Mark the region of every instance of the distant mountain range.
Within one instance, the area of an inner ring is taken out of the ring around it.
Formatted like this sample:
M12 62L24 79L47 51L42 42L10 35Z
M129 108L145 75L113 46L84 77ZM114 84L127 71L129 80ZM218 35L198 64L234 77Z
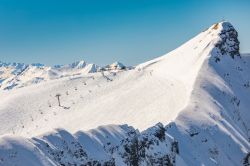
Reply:
M117 62L116 62L110 65L104 66L106 67L101 67L95 64L87 64L85 61L81 60L83 61L78 61L71 64L65 65L56 65L52 67L43 65L44 64L36 63L32 64L16 63L5 63L0 61L0 89L5 90L9 90L14 88L18 88L50 80L77 75L81 75L103 71L112 71L114 72L120 70L127 70L131 69L131 67L127 67L122 64L123 63Z

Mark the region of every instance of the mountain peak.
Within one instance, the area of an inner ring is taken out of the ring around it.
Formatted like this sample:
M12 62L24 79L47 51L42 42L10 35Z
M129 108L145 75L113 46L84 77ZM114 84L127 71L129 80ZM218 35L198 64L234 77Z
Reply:
M233 28L234 29L233 25L229 22L227 21L220 21L222 22L218 22L212 25L209 29L218 30L220 31L232 29Z
M86 62L84 60L80 60L80 61L75 62L70 65L73 69L74 68L80 69L85 67L86 66Z
M113 63L104 67L106 71L107 70L123 70L127 68L125 65L120 62L117 61Z
M240 43L238 39L238 33L231 23L229 22L224 21L213 25L212 28L214 30L219 30L219 40L216 44L215 46L217 47L222 55L229 55L233 58L236 56L240 56L240 51L239 53L240 48L239 45Z
M125 65L124 65L120 62L117 61L115 62L110 65L112 67L110 68L119 69L124 69L125 67Z
M233 28L234 29L233 25L229 22L227 21L223 21L219 23L222 27L223 30L228 30Z

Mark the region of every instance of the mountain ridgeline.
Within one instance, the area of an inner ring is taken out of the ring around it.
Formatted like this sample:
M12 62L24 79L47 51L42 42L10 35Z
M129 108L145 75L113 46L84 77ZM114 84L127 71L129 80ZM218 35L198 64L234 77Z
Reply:
M46 67L40 64L27 65L21 64L0 64L0 80L1 87L0 100L0 166L54 165L71 166L106 166L125 165L140 166L144 165L189 166L198 166L203 165L210 166L223 165L232 166L250 166L250 54L240 54L240 43L238 39L238 33L230 22L220 22L212 26L178 48L160 57L133 67L127 67L118 62L102 68L92 64L90 66L83 61L65 66Z

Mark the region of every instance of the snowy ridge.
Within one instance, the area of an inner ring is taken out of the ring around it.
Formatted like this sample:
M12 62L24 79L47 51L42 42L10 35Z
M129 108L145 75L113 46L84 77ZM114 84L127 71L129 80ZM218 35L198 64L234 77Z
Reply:
M237 37L237 33L231 24L227 22L225 22L218 25L214 25L213 28L217 27L222 29L215 44L210 53L203 63L195 82L191 97L188 105L179 115L175 121L179 132L173 131L169 133L178 140L181 139L180 146L184 149L191 149L195 146L195 150L190 152L189 154L183 154L183 159L188 161L194 165L201 165L202 163L206 163L206 165L240 165L249 163L250 142L250 123L249 112L250 92L248 86L247 86L250 79L248 72L250 71L250 59L249 55L239 55L239 43Z
M108 66L99 72L86 75L73 75L10 91L4 91L0 93L0 120L1 124L0 129L0 165L8 166L12 164L23 165L169 165L190 165L194 166L205 165L228 165L250 165L250 118L249 114L250 102L250 54L239 54L239 42L237 38L237 32L229 22L222 22L213 25L207 30L201 33L177 49L163 56L139 65L135 69L119 72L121 65L117 63ZM60 66L60 70L52 71L53 75L64 68ZM86 68L83 62L78 67ZM128 124L132 126L115 124ZM56 130L54 128L64 128Z
M141 133L133 128L126 125L120 126L105 126L86 132L78 132L73 135L64 130L60 129L42 136L30 139L7 137L1 138L1 150L0 148L1 159L6 165L10 165L13 163L17 163L28 156L30 158L18 164L23 166L30 165L111 165L171 165L182 161L178 157L178 146L177 142L167 135L165 134L165 130L162 124L157 124L157 125Z

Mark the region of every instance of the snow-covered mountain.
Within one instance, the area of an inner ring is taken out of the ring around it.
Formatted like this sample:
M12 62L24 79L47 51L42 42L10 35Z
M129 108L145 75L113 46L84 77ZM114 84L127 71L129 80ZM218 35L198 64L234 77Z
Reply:
M65 65L56 65L52 67L43 65L39 63L27 65L28 64L18 63L8 63L0 62L0 90L8 90L22 87L47 81L64 77L68 77L78 75L86 75L90 73L94 73L99 72L102 70L109 71L113 72L121 70L130 69L122 64L123 63L118 63L116 67L114 62L114 64L112 68L106 67L99 67L98 65L94 64L88 64L84 61L78 61L71 64Z
M84 62L65 67L61 66L45 69L47 67L38 65L44 71L54 70L52 73L63 73L68 76L59 77L21 88L14 88L8 91L0 91L0 165L6 166L11 165L133 165L190 165L194 166L205 165L250 165L250 159L250 61L250 54L240 54L238 36L237 32L229 22L221 22L212 26L178 48L165 55L137 66L129 70L119 70L119 72L111 72L115 70L122 69L123 65L118 62L100 69L100 72L85 72L88 74L72 74L73 70L96 69L92 66L88 68ZM5 79L2 83L9 79L8 72L12 73L12 68L0 77ZM19 67L26 71L27 67ZM27 79L32 77L25 74Z

